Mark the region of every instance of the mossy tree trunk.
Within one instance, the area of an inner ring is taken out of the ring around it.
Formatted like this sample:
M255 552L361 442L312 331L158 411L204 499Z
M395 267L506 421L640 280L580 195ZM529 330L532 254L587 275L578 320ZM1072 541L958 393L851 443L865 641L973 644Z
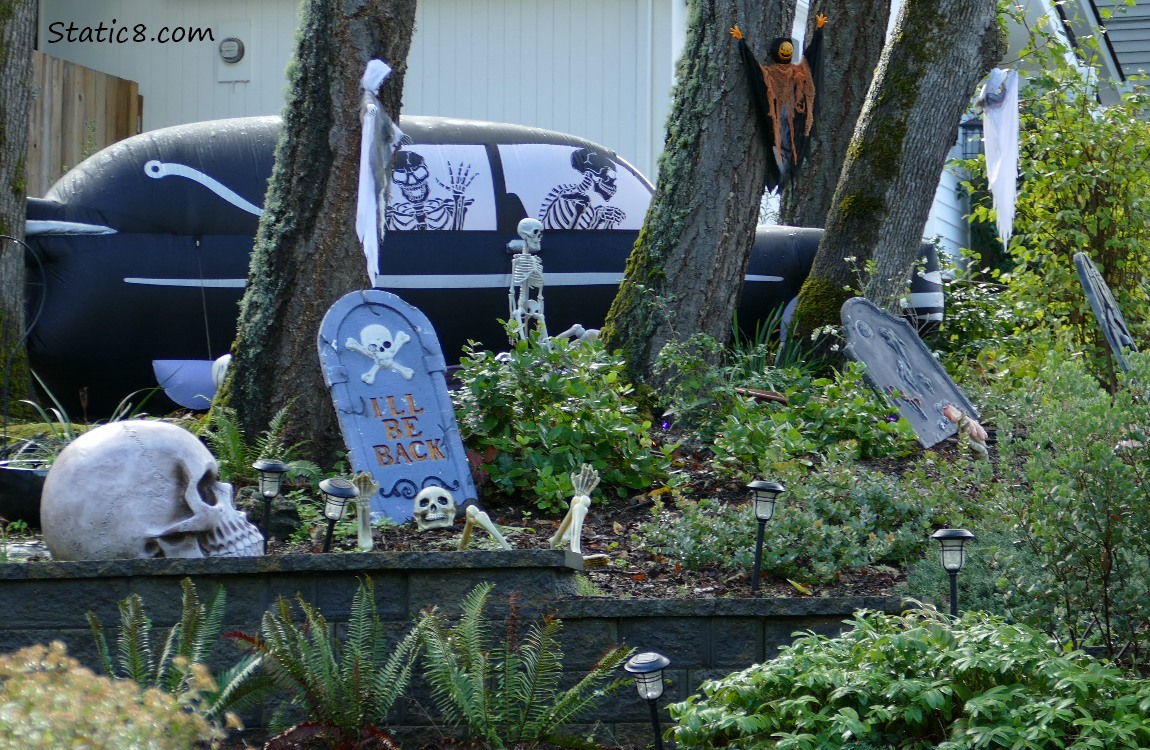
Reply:
M35 36L36 0L0 0L0 234L23 240L26 211L26 180L25 169L32 73L31 53ZM12 404L30 394L30 384L23 338L25 322L24 311L24 252L22 246L12 240L0 238L0 373L1 397L8 401L0 405L6 415L12 414Z
M796 311L797 335L804 338L823 325L839 325L841 303L860 292L885 309L896 311L908 285L913 263L947 156L956 139L958 125L977 84L1005 52L1005 41L996 23L996 0L904 0L870 89L837 186L823 236L810 273L801 290ZM864 276L863 288L858 290L860 274ZM866 272L873 261L873 273Z
M665 343L702 332L726 342L752 247L760 199L765 185L767 155L760 139L738 47L728 30L738 23L751 48L765 60L772 39L786 34L792 22L791 5L780 0L691 0L685 46L677 68L677 80L656 189L643 228L628 261L623 282L607 316L603 334L606 346L623 352L631 379L654 386L653 369L658 353Z
M818 0L811 4L806 31L808 41L814 32L816 14L827 15L830 24L823 43L823 78L818 93L820 103L818 119L808 155L802 167L784 188L782 194L780 224L804 227L823 227L854 130L884 46L890 10L890 0Z
M306 441L308 456L329 465L343 444L332 404L323 380L315 343L321 321L329 307L347 292L370 287L355 229L360 123L360 79L369 60L378 57L394 69L378 96L391 117L398 118L407 57L414 29L416 0L303 0L295 53L289 68L289 87L280 142L252 257L247 290L242 299L231 372L217 402L235 407L240 426L249 440L261 433L277 410L291 403L286 438L291 442Z

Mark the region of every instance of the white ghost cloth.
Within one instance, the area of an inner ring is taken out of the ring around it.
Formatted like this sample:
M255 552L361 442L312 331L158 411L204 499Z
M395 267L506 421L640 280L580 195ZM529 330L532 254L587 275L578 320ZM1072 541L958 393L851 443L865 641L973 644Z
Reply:
M383 61L372 59L367 65L360 84L363 89L361 108L361 135L356 230L364 250L369 286L373 284L378 270L381 216L382 210L381 191L387 189L383 177L403 134L385 113L377 96L378 89L391 73L391 68Z
M1012 232L1017 186L1019 147L1019 114L1018 99L1019 77L1017 72L996 68L991 73L978 101L984 112L984 127L985 149L989 185L997 215L998 234L1004 245L1008 244Z

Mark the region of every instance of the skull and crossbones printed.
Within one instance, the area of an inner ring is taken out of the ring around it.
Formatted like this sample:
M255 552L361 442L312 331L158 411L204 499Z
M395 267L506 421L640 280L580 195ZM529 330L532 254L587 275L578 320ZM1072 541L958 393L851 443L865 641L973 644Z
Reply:
M452 493L443 487L431 486L423 489L415 496L413 506L413 519L419 532L430 530L449 527L454 524L456 513L456 502Z
M468 209L475 201L466 197L466 192L478 175L471 171L471 164L448 165L449 181L445 183L436 178L436 182L451 193L449 198L431 198L430 174L425 157L413 151L401 150L396 154L392 176L392 183L399 188L405 200L392 202L387 208L385 214L386 230L462 230Z
M511 261L511 284L509 288L509 314L519 338L526 340L530 320L541 331L544 341L547 337L543 293L544 284L543 263L536 253L540 253L543 224L535 219L524 219L518 223L517 231L523 242L520 252L513 254Z
M394 361L395 357L403 346L412 339L406 332L398 331L393 335L387 327L377 324L369 324L361 330L359 340L349 337L344 345L347 349L366 356L373 361L371 368L361 375L361 380L371 386L380 370L395 371L407 380L411 380L414 374L413 370Z
M583 464L579 473L570 474L573 486L574 494L568 513L549 542L552 549L558 549L568 544L572 552L582 555L581 544L582 527L591 504L590 494L600 481L600 475L591 464Z
M578 183L559 185L551 190L542 203L539 217L546 229L613 229L626 218L626 213L615 206L592 206L592 192L596 193L605 201L610 201L618 189L615 164L608 157L590 149L580 147L571 153L571 167L582 174L582 180Z

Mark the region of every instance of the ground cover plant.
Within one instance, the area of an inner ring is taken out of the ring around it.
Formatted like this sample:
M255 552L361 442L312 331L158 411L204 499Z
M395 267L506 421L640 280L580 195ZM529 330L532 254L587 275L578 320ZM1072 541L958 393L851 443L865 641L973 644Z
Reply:
M702 685L702 694L670 707L676 725L671 732L680 748L746 747L811 750L899 748L913 750L1005 747L1028 748L1141 748L1150 743L1150 723L1145 710L1150 703L1150 684L1080 653L1061 651L1043 632L981 613L968 613L957 621L928 608L894 616L860 611L848 631L835 638L805 634L773 660Z

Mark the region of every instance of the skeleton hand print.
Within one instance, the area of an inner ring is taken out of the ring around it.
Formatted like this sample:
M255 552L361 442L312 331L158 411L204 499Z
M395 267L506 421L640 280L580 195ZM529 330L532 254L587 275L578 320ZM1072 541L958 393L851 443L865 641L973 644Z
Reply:
M361 375L361 380L368 385L373 384L377 375L380 370L393 370L407 380L411 380L414 374L412 369L394 362L395 356L411 338L408 334L402 331L397 331L394 336L389 329L381 325L373 324L362 328L359 341L349 337L344 345L347 349L363 355L374 361L369 370Z

